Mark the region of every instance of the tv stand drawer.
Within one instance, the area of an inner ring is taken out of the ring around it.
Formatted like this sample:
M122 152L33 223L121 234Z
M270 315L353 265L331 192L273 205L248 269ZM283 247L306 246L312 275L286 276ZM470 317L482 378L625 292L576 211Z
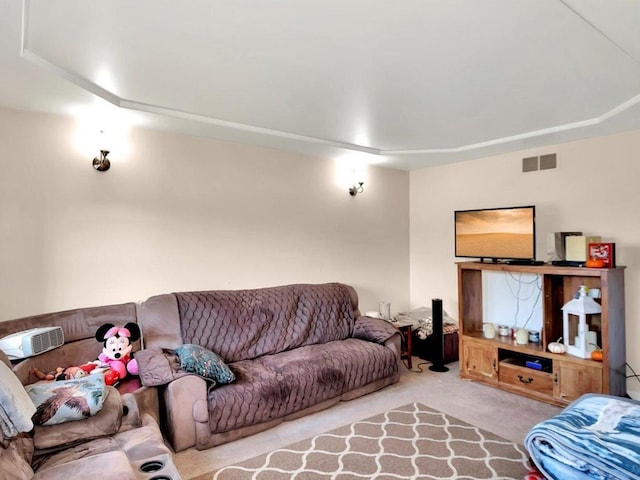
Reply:
M499 363L499 383L509 385L514 388L531 392L536 392L543 395L552 396L553 392L553 383L552 374L547 372L534 370L530 368L515 364L506 360Z

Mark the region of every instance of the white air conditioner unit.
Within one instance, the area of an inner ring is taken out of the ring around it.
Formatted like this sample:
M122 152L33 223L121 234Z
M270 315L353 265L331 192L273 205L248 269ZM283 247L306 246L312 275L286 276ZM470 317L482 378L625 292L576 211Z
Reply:
M56 327L35 328L11 334L0 339L0 349L12 360L21 359L40 354L63 345L64 341L64 336L62 328L58 326Z

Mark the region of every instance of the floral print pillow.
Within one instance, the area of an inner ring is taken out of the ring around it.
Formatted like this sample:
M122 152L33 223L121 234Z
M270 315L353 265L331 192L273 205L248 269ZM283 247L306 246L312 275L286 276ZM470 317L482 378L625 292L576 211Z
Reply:
M100 411L108 394L103 375L91 375L77 379L32 384L24 387L36 407L36 412L31 419L35 425L52 425L87 418L94 415Z
M215 353L203 347L193 344L183 344L176 349L175 353L178 357L182 369L188 372L196 374L213 380L219 384L227 384L232 382L236 379L234 374L221 358Z

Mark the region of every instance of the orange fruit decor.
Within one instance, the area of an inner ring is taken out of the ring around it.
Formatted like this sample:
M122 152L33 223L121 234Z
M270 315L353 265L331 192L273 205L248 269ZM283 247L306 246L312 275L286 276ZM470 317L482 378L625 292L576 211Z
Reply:
M603 353L601 349L596 349L591 352L591 359L595 361L602 362L603 360Z
M605 261L601 259L590 259L586 261L586 267L593 268L604 268L605 266Z

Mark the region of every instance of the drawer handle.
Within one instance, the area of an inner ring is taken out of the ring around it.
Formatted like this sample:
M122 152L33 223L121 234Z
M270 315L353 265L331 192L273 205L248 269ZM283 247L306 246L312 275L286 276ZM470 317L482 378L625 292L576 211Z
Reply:
M534 379L530 377L526 378L519 374L518 377L519 381L523 383L528 384L532 383Z

